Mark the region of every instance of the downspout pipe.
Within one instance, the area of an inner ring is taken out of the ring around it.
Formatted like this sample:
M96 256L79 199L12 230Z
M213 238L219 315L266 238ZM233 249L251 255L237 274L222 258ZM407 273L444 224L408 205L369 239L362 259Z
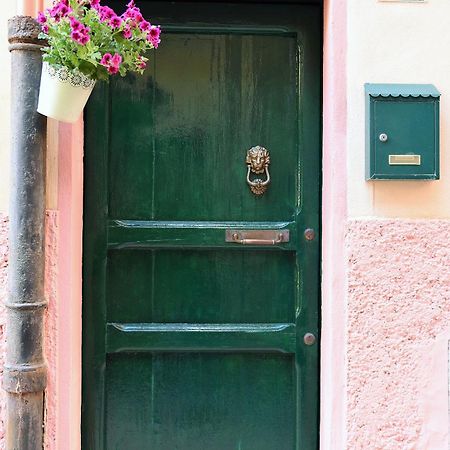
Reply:
M47 305L44 293L45 158L46 138L46 118L36 112L40 81L42 58L40 48L45 44L38 39L39 27L33 18L26 16L15 16L8 21L8 36L12 67L11 74L11 135L11 173L9 259L7 311L6 330L6 354L2 385L7 394L6 431L6 450L43 450L43 428L44 394L47 372L43 350L43 326L44 312Z

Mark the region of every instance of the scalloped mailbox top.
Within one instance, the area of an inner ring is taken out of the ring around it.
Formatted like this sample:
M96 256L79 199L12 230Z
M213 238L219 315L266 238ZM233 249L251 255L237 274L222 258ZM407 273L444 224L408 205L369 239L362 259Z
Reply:
M441 94L434 85L430 84L379 84L367 83L365 86L366 93L371 97L412 97L416 98L421 97L425 98L430 97L439 98Z

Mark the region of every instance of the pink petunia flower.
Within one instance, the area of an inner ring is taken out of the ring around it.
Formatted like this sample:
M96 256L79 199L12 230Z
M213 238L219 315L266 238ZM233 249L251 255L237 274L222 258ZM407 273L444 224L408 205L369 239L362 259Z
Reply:
M139 24L139 28L143 31L150 31L151 29L151 25L148 21L144 20Z
M85 45L86 45L88 41L89 43L90 37L88 33L85 33L84 35L83 33L79 41L80 44Z
M111 60L111 65L119 67L120 63L122 62L122 58L120 54L115 53L112 57Z
M131 28L129 25L126 25L123 30L123 37L126 39L130 39L132 37L132 33Z
M46 34L48 34L49 30L49 26L47 24L43 24L41 28L42 32Z
M96 8L100 5L100 0L90 0L91 7Z
M111 65L107 67L107 70L109 74L117 74L119 71L119 67L115 66L111 66Z
M41 12L39 12L36 20L37 20L38 23L43 24L47 22L46 16Z
M140 69L145 69L147 64L146 63L142 58L142 56L138 56L137 61L137 67Z
M70 25L72 30L75 31L81 30L83 27L83 26L75 17L71 16L69 18Z
M119 28L122 24L122 19L118 16L117 15L111 18L109 23L112 28Z
M51 17L57 22L59 22L61 18L66 16L72 11L70 7L64 3L63 2L59 2L52 8L47 10Z
M157 49L159 45L160 41L160 39L152 38L151 36L147 36L147 41L150 42L153 48Z
M79 42L82 36L82 34L78 31L76 30L71 32L71 37L74 41Z
M111 53L108 53L104 54L100 62L104 67L106 67L109 74L115 74L119 72L120 65L122 61L122 59L121 55L116 53L113 55L109 54Z
M82 45L86 45L89 41L90 39L89 32L89 28L82 25L81 25L79 29L77 30L73 30L71 33L71 38L76 42Z
M151 28L149 34L153 39L159 39L161 31L159 24L158 26L151 26Z
M99 10L101 14L101 20L109 20L116 15L113 9L112 9L107 6L102 6L104 7L100 7Z
M158 48L160 41L161 43L160 36L161 31L159 26L152 26L148 35L147 34L147 39L152 45L155 49Z
M101 65L108 66L110 63L112 56L110 53L105 53L107 54L104 54L100 62Z
M52 18L55 18L59 16L59 5L55 5L54 7L48 10L49 13Z
M61 17L64 17L68 15L71 11L71 9L67 6L64 4L60 4L59 9L59 13Z
M126 18L129 18L136 22L138 24L144 20L139 8L133 6L133 7L127 9L125 12L123 16Z

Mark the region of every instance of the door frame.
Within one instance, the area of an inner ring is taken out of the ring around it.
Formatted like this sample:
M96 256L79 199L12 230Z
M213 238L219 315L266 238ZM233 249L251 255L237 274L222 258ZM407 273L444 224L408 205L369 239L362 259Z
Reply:
M306 267L307 262L314 267L316 275L305 277L302 287L302 298L308 296L318 299L311 310L304 309L304 320L298 326L298 335L302 342L298 342L299 354L306 362L307 371L302 373L303 378L315 381L308 383L308 388L299 393L302 405L307 405L301 410L302 416L299 421L304 426L297 432L305 437L309 428L315 428L315 438L304 446L309 449L318 448L319 436L319 406L320 310L321 194L322 175L321 170L321 124L322 100L321 96L322 78L322 33L317 31L317 38L312 40L309 51L314 54L316 68L307 73L300 66L300 76L307 85L316 87L314 95L305 90L301 108L305 109L304 101L314 111L310 114L300 114L303 129L310 130L301 138L304 148L317 149L317 154L312 157L314 160L309 168L316 168L312 172L304 171L317 177L317 189L313 194L305 195L305 201L317 204L318 209L317 214L305 215L302 219L303 225L300 238L304 241L305 247L299 254L300 267ZM91 281L96 265L102 269L102 273L96 273L100 286L104 280L106 263L105 255L98 249L98 242L106 242L106 230L102 229L102 214L107 212L99 210L99 205L103 205L107 202L106 175L107 166L106 151L93 154L86 152L85 159L83 259L83 293ZM82 340L83 352L82 375L83 392L82 415L100 416L99 409L103 410L103 398L101 394L91 392L91 387L95 380L95 371L89 370L89 361L98 362L95 356L98 347L89 346L90 328L96 326L95 316L105 314L103 306L83 301L83 336ZM106 131L109 112L100 103L87 108L85 116L85 147L107 148L108 136L97 133L88 144L89 126L95 122L95 128ZM286 2L265 0L254 2L250 0L242 3L294 3L299 4L312 3L320 6L320 1L313 2L291 1ZM103 433L95 433L88 438L99 448L103 448ZM303 335L313 331L317 339L314 345L308 346L303 343ZM309 228L314 229L314 237L310 241L309 236L302 232ZM100 430L104 428L101 419L97 424ZM317 6L321 20L323 11ZM105 173L104 178L98 176L98 172ZM89 395L90 405L86 400ZM308 156L306 149L304 157ZM83 432L90 434L91 430Z

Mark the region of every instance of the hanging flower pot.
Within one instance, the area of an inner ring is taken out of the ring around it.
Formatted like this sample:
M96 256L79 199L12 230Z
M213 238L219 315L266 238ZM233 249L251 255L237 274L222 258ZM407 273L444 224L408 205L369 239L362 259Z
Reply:
M44 53L38 108L39 113L61 121L72 123L79 118L97 80L108 80L111 75L119 74L124 77L127 72L131 71L143 74L148 59L144 55L148 50L157 48L160 42L160 28L145 20L133 0L129 2L124 13L119 15L110 7L100 5L100 0L62 0L54 2L53 7L39 13L37 19L42 28L39 38L47 40L48 46L42 49Z
M38 106L37 111L46 116L64 122L73 123L79 118L94 87L96 81L75 69L71 71L65 67L55 68L44 61L42 69L41 81Z

